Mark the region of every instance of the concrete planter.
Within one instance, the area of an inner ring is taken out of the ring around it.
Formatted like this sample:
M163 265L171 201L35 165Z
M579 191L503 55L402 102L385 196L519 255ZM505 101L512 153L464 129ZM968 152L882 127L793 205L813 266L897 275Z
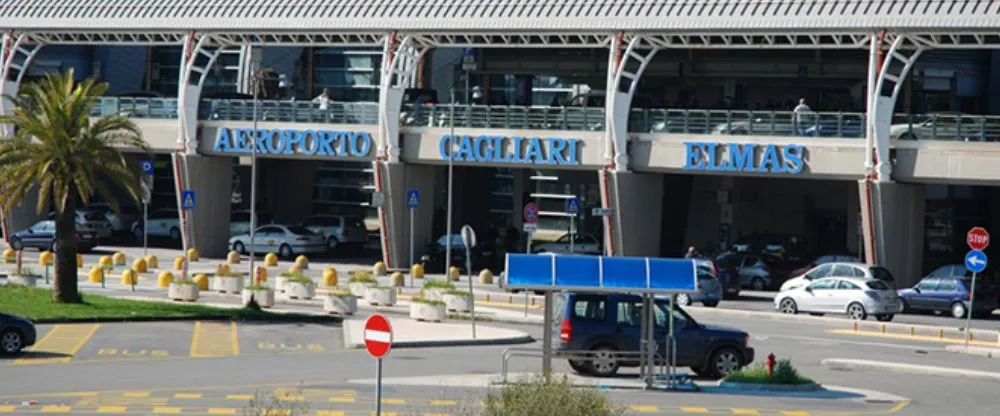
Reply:
M328 295L324 297L323 311L329 314L342 315L352 315L357 312L357 298L353 296L344 296Z
M410 318L418 321L433 322L442 322L447 320L447 314L445 304L432 304L414 301L416 302L411 303L410 312Z
M191 284L170 284L168 288L168 298L177 301L182 301L193 302L197 300L199 296L199 289L197 285Z
M36 287L38 279L40 279L40 276L30 275L8 275L7 280L8 284L13 285L19 285L32 287Z
M273 289L268 288L263 290L246 290L242 291L242 301L245 306L250 302L252 296L253 298L261 308L269 308L273 306L275 302L275 294Z
M796 392L803 392L816 391L822 388L819 384L812 383L795 385L785 384L761 384L726 381L721 381L718 386L725 389L745 391Z
M285 281L284 293L287 298L292 299L312 299L315 295L315 283L304 283Z
M210 278L210 288L221 293L226 293L237 294L242 291L245 283L243 277L217 277L219 276Z
M357 282L353 283L349 283L349 289L352 294L357 297L365 297L368 288L375 285L374 283L366 283Z
M427 288L421 290L421 294L424 299L435 301L443 301L445 293L452 289L442 288Z
M456 294L443 294L443 300L445 303L447 311L452 312L471 312L472 308L472 295Z
M369 304L375 306L392 306L396 303L397 297L397 293L395 288L367 287L365 294L365 301Z

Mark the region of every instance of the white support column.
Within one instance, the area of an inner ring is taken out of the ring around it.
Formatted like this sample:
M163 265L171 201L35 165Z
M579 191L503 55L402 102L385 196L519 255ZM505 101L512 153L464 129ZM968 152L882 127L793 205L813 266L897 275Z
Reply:
M897 35L886 38L892 40L892 44L882 59L873 94L869 100L868 111L869 137L875 153L875 181L882 183L891 182L892 164L890 157L890 129L898 96L903 88L906 78L921 54L931 46L917 38L904 35ZM881 44L872 48L881 48ZM881 43L876 38L875 42Z
M198 116L198 110L203 86L205 81L221 52L228 46L233 46L212 35L199 35L193 31L186 36L180 66L178 100L178 118L179 124L178 149L189 155L196 155L198 140L197 134ZM200 57L207 58L199 61Z

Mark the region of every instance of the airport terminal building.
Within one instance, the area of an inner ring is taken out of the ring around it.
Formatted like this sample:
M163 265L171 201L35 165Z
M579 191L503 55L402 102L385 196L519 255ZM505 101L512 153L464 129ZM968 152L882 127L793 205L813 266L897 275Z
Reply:
M972 224L1000 230L1000 89L1000 4L953 1L760 2L755 0L630 2L623 0L526 3L510 0L480 0L467 3L322 0L289 3L276 0L212 2L188 0L135 1L87 0L56 2L25 0L0 6L0 94L15 94L20 84L66 68L110 83L112 89L95 110L94 117L121 114L132 116L157 155L152 209L173 208L182 218L184 240L209 256L227 251L230 214L249 205L249 157L255 148L259 159L258 208L280 223L296 223L315 213L366 217L389 267L407 266L411 228L418 247L444 234L449 162L454 166L454 225L468 224L485 236L490 229L522 228L525 203L539 205L538 239L554 239L574 228L602 239L607 255L676 257L690 244L709 252L747 241L781 242L796 236L814 255L849 253L889 268L904 286L938 265L962 262L965 232ZM4 215L9 228L23 228L36 218L32 203ZM192 210L177 209L182 191L194 191L198 201ZM409 208L405 195L415 188L421 197L416 208ZM579 215L565 211L570 198L582 202Z

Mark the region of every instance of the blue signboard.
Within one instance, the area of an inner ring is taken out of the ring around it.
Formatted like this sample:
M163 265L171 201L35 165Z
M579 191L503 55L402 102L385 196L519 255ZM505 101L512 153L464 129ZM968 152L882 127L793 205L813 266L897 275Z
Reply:
M139 164L140 168L145 175L150 176L154 176L154 165L152 160L141 160Z
M192 190L184 190L182 193L182 210L193 210L195 207L195 192Z
M299 154L311 156L331 156L361 158L369 156L374 146L374 141L369 133L362 131L306 130L290 129L258 129L256 133L251 128L220 128L213 148L215 152L230 154L249 154L253 152L253 145L256 144L256 153L267 155L292 155Z
M546 138L513 136L513 137L481 135L477 136L459 135L454 138L449 133L441 137L439 144L439 152L443 160L464 161L471 162L505 164L562 165L579 165L580 139L572 138L558 138L552 137Z
M972 272L977 273L984 271L987 265L988 261L986 254L982 251L978 250L970 250L967 254L965 258L965 264L968 270Z
M407 192L407 208L417 208L419 204L419 189L409 189Z
M696 267L694 260L632 257L612 257L577 255L554 255L514 254L507 254L505 287L511 289L538 290L569 290L585 292L648 293L692 293L697 290Z
M769 173L798 174L802 172L805 166L804 160L805 156L803 147L795 144L781 146L772 144L761 145L757 144L685 142L686 155L684 169L694 171L726 172Z
M580 210L580 202L578 198L574 197L566 200L566 212L570 214L575 215L579 214Z

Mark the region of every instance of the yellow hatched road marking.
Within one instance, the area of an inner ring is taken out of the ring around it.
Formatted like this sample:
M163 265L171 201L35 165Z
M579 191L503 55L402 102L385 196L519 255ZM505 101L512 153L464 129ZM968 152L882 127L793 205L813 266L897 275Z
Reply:
M629 408L634 411L639 412L655 412L659 411L658 407L656 406L642 405L631 405Z
M238 413L238 409L234 408L209 408L207 412L208 414L217 415L234 415Z
M11 413L15 410L15 406L5 405L0 405L0 413Z
M101 406L96 409L96 413L124 413L127 411L127 407L123 406Z
M345 412L341 411L338 411L327 410L323 411L318 411L316 415L317 416L345 416Z
M353 403L355 402L355 398L353 397L330 397L328 402L339 403Z
M235 322L224 323L220 322L208 322L196 321L190 351L190 357L211 357L236 356L240 354L238 339L238 328Z
M428 404L435 406L457 406L458 402L454 400L431 400Z
M181 413L182 408L176 407L154 407L152 412L155 414L174 414Z
M72 410L72 406L56 405L48 405L42 407L40 411L42 413L68 413Z
M733 408L732 410L731 408L732 413L736 415L759 415L760 413L757 409L737 408Z
M32 347L28 351L28 356L33 352L52 354L60 356L52 358L40 358L26 357L15 360L15 364L36 364L67 363L85 345L101 325L91 324L89 325L56 325Z
M685 413L698 413L705 414L710 413L709 409L704 407L680 407L681 411Z
M203 397L203 393L176 393L173 398L182 399L199 399Z

